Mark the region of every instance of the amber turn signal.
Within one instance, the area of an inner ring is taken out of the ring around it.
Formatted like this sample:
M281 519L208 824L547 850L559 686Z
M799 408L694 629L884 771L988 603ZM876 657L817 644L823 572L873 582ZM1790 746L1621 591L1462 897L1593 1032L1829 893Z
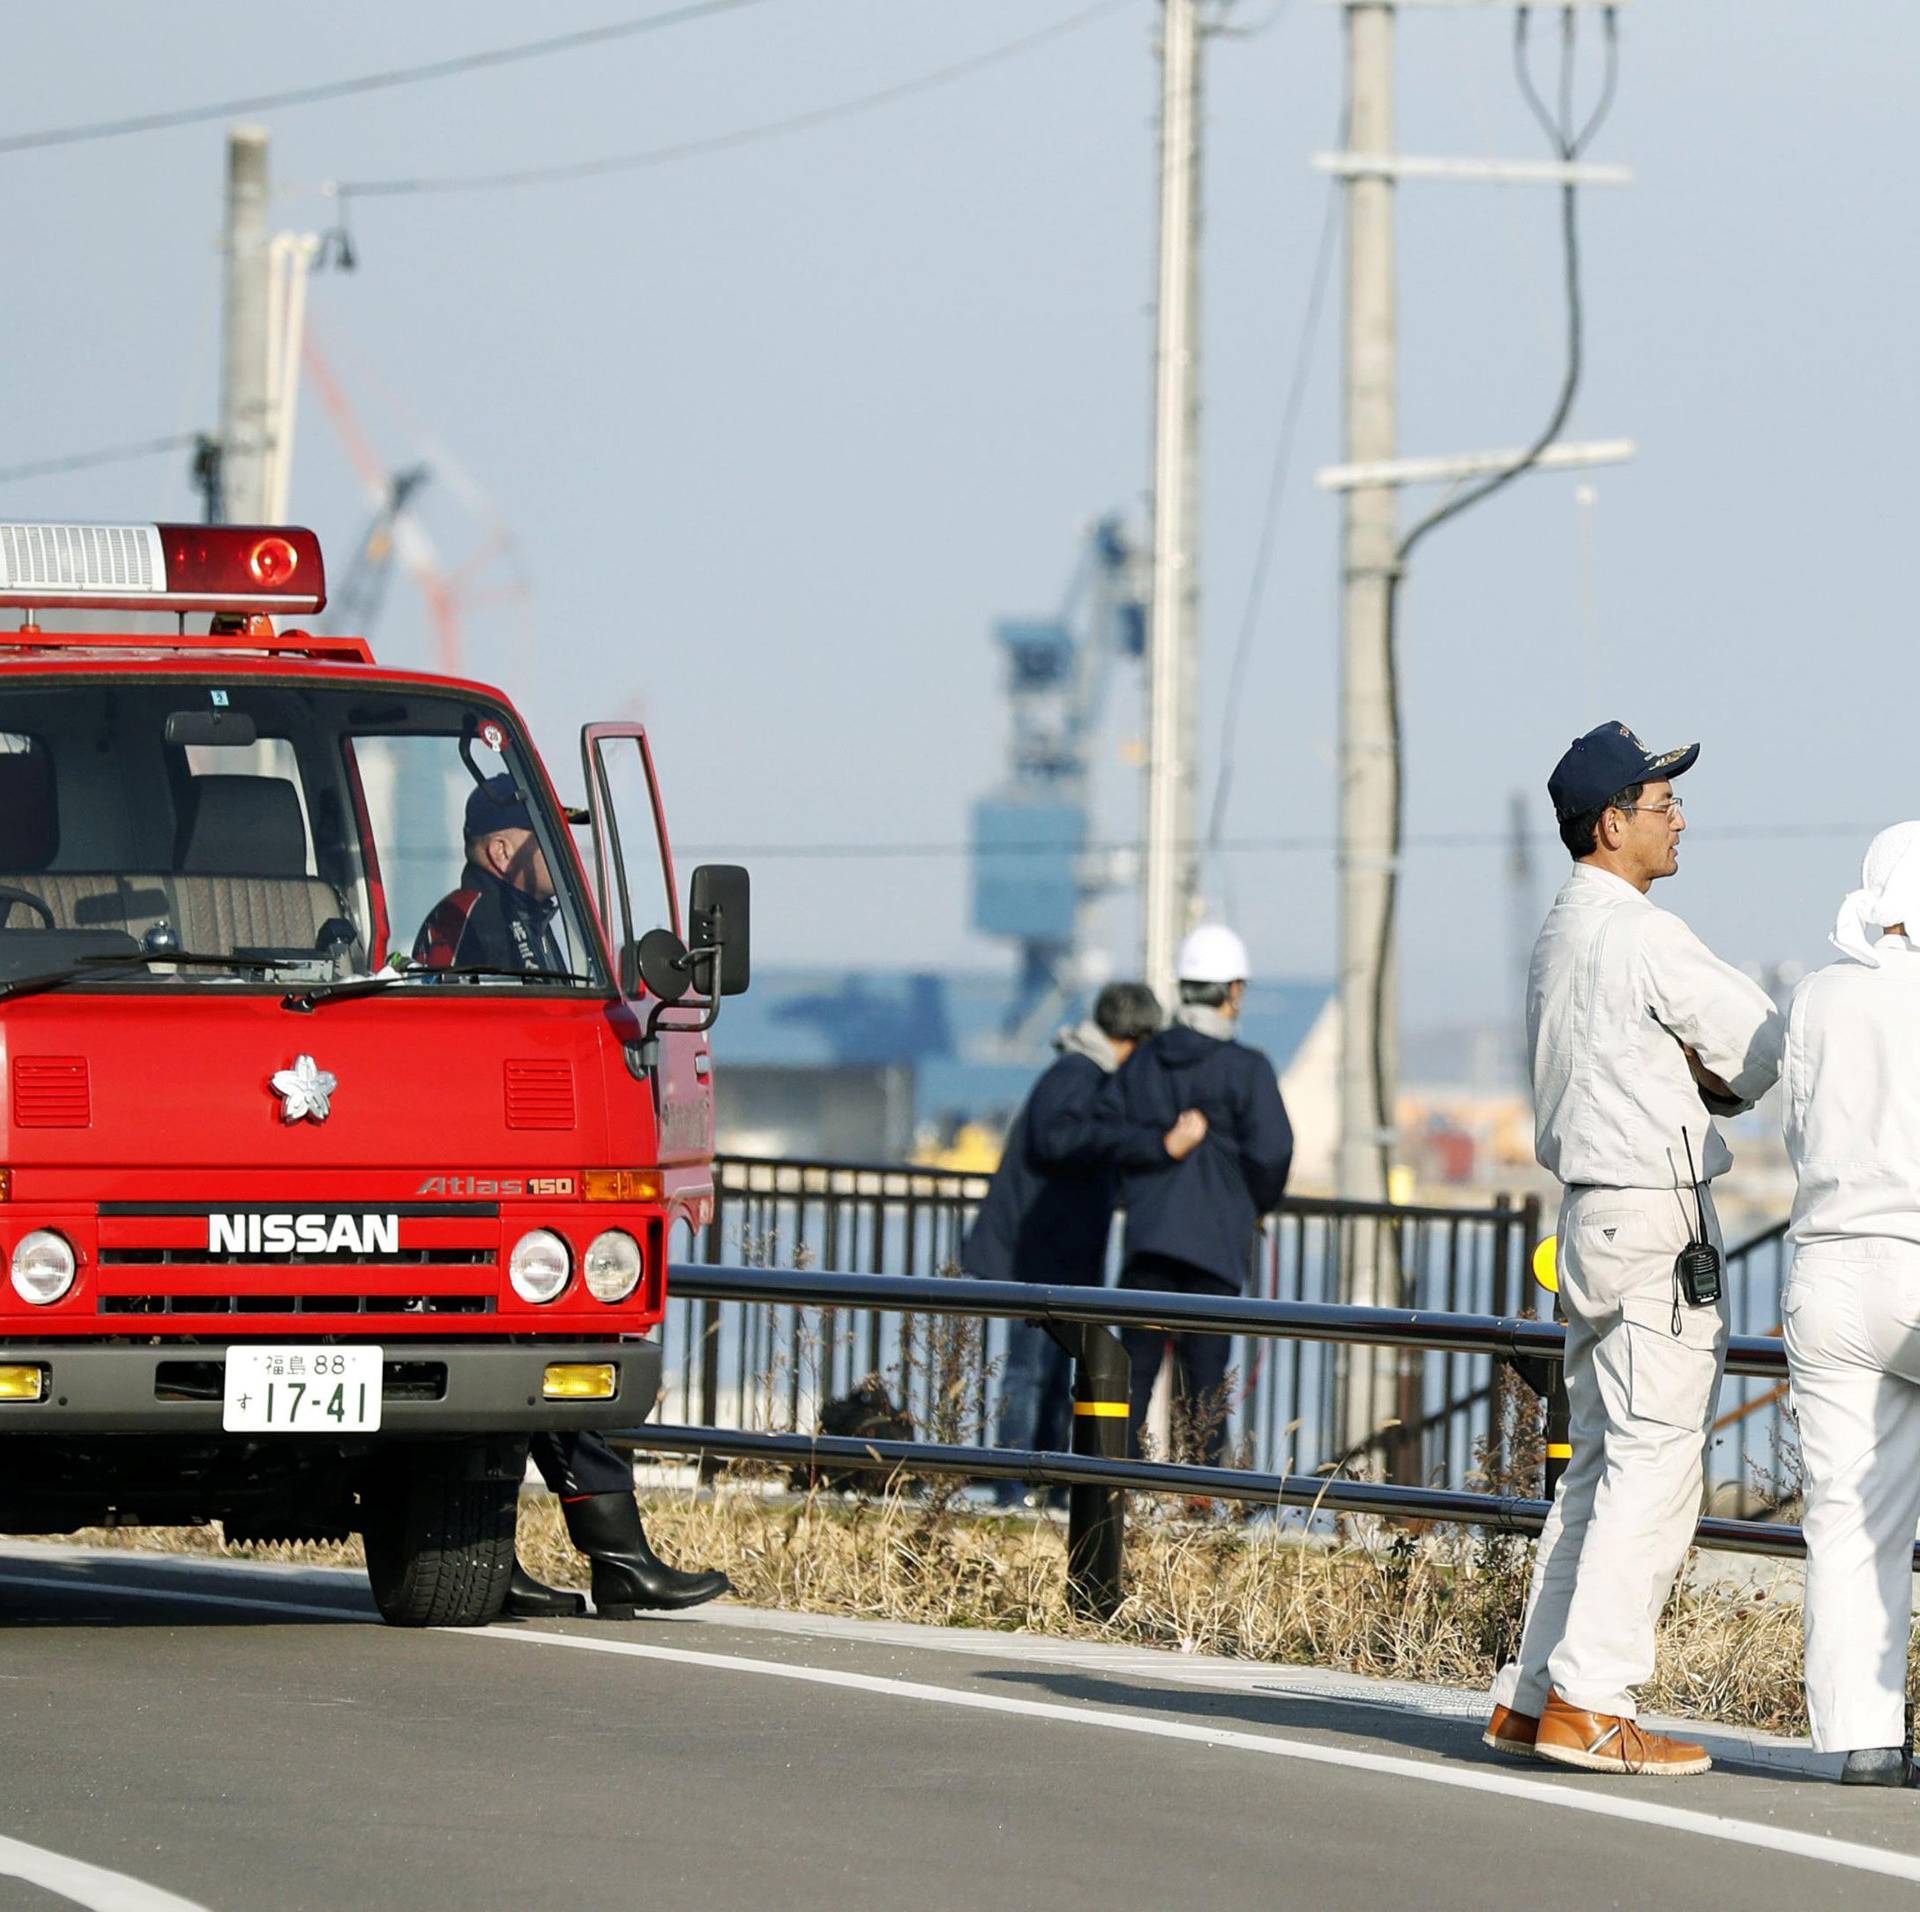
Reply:
M634 1169L590 1168L583 1171L582 1184L587 1201L656 1202L663 1198L663 1179L657 1171L643 1171Z

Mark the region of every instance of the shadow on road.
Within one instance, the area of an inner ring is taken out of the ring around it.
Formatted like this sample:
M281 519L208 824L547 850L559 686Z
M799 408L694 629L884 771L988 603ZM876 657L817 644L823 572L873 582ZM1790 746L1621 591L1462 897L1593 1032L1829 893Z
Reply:
M1208 1723L1261 1726L1374 1740L1450 1762L1539 1777L1562 1777L1554 1768L1494 1753L1479 1742L1482 1722L1478 1715L1444 1718L1418 1714L1384 1700L1274 1693L1252 1693L1140 1684L1113 1677L1025 1667L982 1673L982 1680L1042 1689L1061 1699L1181 1716ZM1818 1783L1796 1774L1716 1756L1716 1770L1801 1786ZM1564 1775L1579 1784L1587 1775Z
M42 1562L11 1561L0 1567L0 1631L17 1628L200 1628L293 1627L378 1624L378 1615L370 1603L339 1602L337 1613L315 1613L314 1607L335 1605L324 1590L305 1585L280 1587L268 1580L242 1600L232 1598L231 1583L170 1569L163 1575L147 1574L110 1556L97 1565L55 1558Z

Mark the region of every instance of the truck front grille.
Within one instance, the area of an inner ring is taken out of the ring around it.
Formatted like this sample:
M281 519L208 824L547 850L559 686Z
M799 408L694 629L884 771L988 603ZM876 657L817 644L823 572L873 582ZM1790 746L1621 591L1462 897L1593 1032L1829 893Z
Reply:
M98 1310L104 1315L267 1315L300 1314L346 1315L451 1314L473 1315L494 1313L495 1301L491 1295L333 1294L275 1294L235 1294L205 1293L181 1294L129 1293L101 1296Z
M95 1291L101 1316L172 1317L352 1316L367 1319L490 1315L497 1309L500 1248L498 1209L495 1203L322 1203L291 1200L239 1203L102 1203ZM286 1252L209 1245L217 1237L210 1218L222 1217L231 1242L234 1217L323 1217L330 1226L343 1215L355 1224L342 1234L368 1239L362 1224L369 1215L397 1220L398 1240L333 1252Z

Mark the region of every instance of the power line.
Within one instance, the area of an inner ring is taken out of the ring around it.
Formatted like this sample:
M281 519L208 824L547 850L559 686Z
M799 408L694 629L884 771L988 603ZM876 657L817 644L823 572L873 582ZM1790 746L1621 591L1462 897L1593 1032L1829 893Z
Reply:
M145 458L192 448L200 441L195 434L174 434L165 437L6 467L0 467L0 484L65 473Z
M955 839L912 842L770 842L718 843L680 849L680 856L693 859L750 858L766 861L948 860L978 856L1015 857L1057 857L1058 842L999 843L990 846ZM1881 826L1872 822L1809 823L1690 826L1686 836L1705 842L1733 843L1870 838ZM1282 854L1335 852L1343 846L1335 833L1230 837L1208 846L1222 854ZM1403 849L1449 850L1510 849L1515 839L1506 830L1416 833L1403 838ZM1084 844L1083 851L1095 854L1138 850L1137 839L1114 839ZM1541 832L1528 835L1530 845L1559 845L1557 834ZM1176 847L1194 851L1203 846L1194 841Z
M762 0L693 0L663 12L545 37L541 39L343 79L194 106L58 128L0 138L0 154L78 144L229 118L240 115L314 104L358 94L430 82L629 38L748 6L762 4Z
M651 168L689 158L707 155L810 129L878 109L949 84L1018 57L1107 16L1138 5L1140 0L1100 0L1047 26L965 58L871 92L770 121L681 142L587 159L495 172L338 183L333 189L344 205L349 199L480 192L565 182Z

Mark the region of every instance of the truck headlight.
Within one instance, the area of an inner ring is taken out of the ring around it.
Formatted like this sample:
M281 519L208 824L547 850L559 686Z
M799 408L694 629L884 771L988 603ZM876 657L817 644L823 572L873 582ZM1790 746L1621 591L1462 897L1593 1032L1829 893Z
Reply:
M639 1282L643 1267L641 1250L632 1236L620 1230L608 1230L596 1237L586 1252L583 1263L583 1275L586 1286L597 1300L609 1304L621 1302L631 1295Z
M57 1302L70 1290L76 1274L76 1257L70 1244L59 1234L50 1230L35 1230L24 1236L14 1248L11 1259L11 1282L21 1299L38 1306Z
M565 1241L551 1230L537 1229L524 1235L513 1248L509 1262L510 1281L516 1293L528 1302L543 1303L553 1300L566 1286L571 1272L570 1254Z

